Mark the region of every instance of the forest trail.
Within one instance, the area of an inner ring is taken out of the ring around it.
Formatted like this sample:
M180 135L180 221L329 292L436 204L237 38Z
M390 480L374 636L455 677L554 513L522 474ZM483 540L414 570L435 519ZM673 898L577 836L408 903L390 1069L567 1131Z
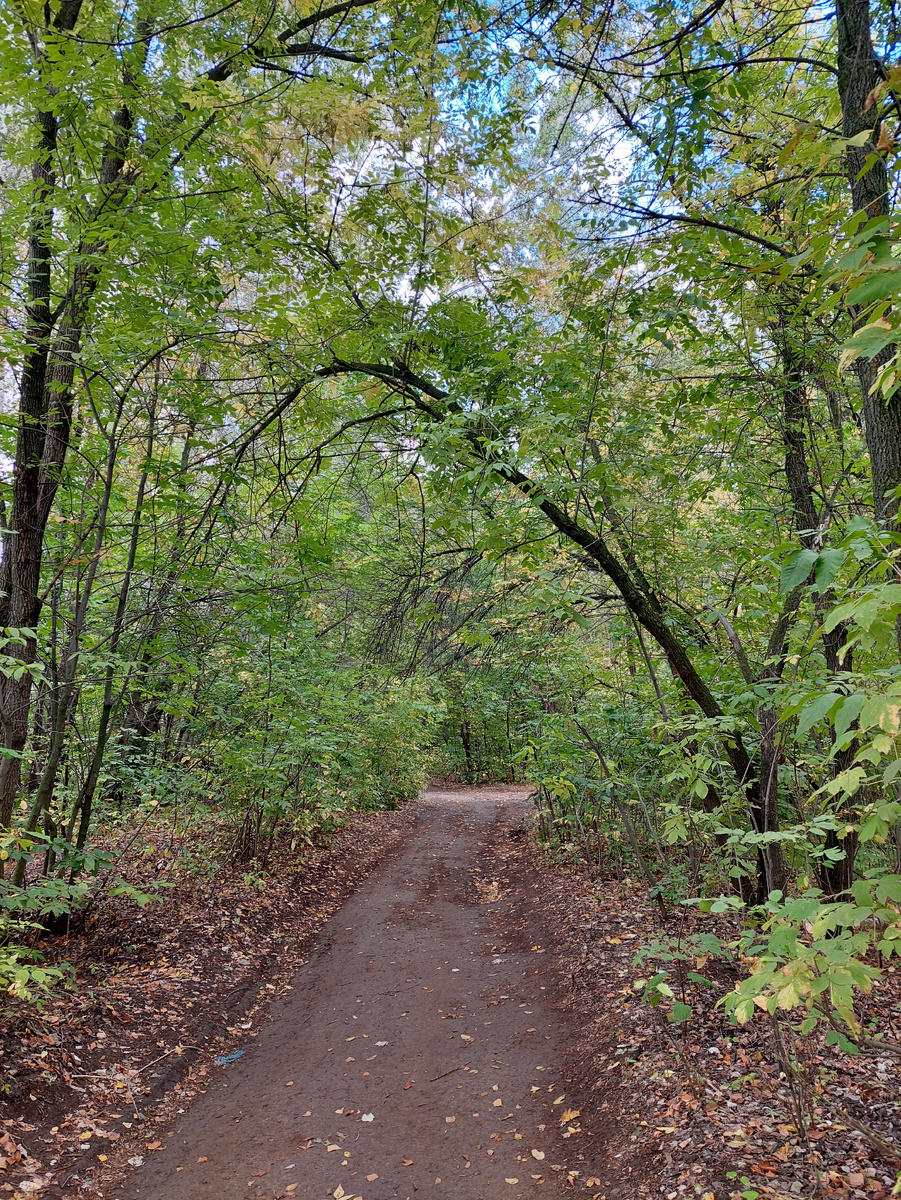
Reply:
M125 1200L243 1200L289 1196L302 1200L324 1200L337 1194L369 1200L445 1196L460 1200L490 1200L573 1195L569 1171L578 1172L579 1192L596 1170L581 1160L580 1137L564 1138L563 1112L580 1109L579 1096L569 1092L563 1073L572 1038L556 1003L537 890L503 878L503 854L523 824L525 791L508 788L430 790L420 799L421 815L407 844L364 883L324 928L312 958L295 976L289 997L272 1008L270 1021L237 1061L225 1067L154 1154L114 1194ZM616 1193L599 1186L594 1191L611 1199Z

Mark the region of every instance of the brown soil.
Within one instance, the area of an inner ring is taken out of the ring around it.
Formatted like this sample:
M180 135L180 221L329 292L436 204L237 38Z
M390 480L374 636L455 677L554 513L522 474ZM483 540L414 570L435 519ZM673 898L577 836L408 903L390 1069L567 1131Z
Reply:
M692 959L717 985L691 988L692 1018L686 1027L670 1025L665 1004L650 1009L635 978L654 971L635 952L667 935L687 945L713 918L652 904L643 887L626 877L602 880L582 866L556 865L530 838L531 816L522 787L463 788L443 784L397 813L358 813L328 847L275 848L265 877L247 876L228 859L228 838L209 836L203 852L213 874L201 887L177 869L166 902L142 912L107 897L90 925L44 947L50 961L72 961L78 984L39 1013L23 1005L8 1011L0 1031L8 1093L0 1114L0 1194L62 1200L266 1197L400 1199L585 1195L597 1200L765 1197L888 1197L899 1161L879 1158L855 1121L859 1118L899 1140L896 1063L872 1053L853 1060L813 1038L798 1048L816 1085L801 1115L765 1020L738 1029L725 1023L716 1000L735 980L727 961ZM181 861L170 833L152 833L124 863L133 882L151 888L164 862ZM890 1031L901 1019L896 969L889 965L866 1010ZM196 845L186 830L182 851Z
M369 1200L446 1195L461 1200L571 1195L571 1189L612 1200L637 1195L629 1154L620 1143L614 1119L592 1144L579 1118L590 1100L573 1057L574 1032L561 1008L563 997L551 966L539 876L521 877L524 791L508 787L428 791L419 806L419 819L405 846L367 880L324 928L312 959L298 971L289 990L271 1009L269 1022L241 1056L218 1071L188 1112L173 1112L162 1134L147 1134L136 1168L120 1184L104 1183L103 1194L125 1200L181 1200L295 1196L308 1200L345 1195Z

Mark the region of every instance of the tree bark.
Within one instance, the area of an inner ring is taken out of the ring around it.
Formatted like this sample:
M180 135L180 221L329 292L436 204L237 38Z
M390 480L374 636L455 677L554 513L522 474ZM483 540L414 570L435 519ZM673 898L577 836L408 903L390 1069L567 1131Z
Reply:
M842 135L850 139L864 132L870 134L862 146L849 146L846 155L846 165L854 212L860 214L862 223L890 214L889 177L885 158L876 148L880 106L871 99L872 91L885 79L885 71L873 47L869 0L836 0L838 85L842 111ZM877 521L896 525L898 517L898 500L891 494L901 483L901 392L887 400L873 390L879 369L888 356L872 359L860 358L854 363L862 391L862 416L871 465L874 504Z
M34 214L28 240L28 301L26 317L26 346L20 390L18 435L13 472L12 504L0 572L0 625L35 632L41 614L40 579L46 528L64 469L71 436L75 365L91 300L99 280L99 260L107 241L96 234L78 243L71 280L57 316L50 311L55 179L53 158L57 148L58 122L49 108L37 111L38 150L33 171ZM27 740L32 677L27 670L20 679L5 678L0 685L0 726L5 754L0 762L0 828L10 824L19 786L22 756ZM99 168L101 198L93 219L106 218L120 208L128 191L121 178L133 125L132 111L124 104L113 120L113 133ZM70 33L77 21L81 2L63 3L53 28ZM36 638L27 636L21 657L29 666L36 658ZM53 94L53 84L42 79L41 88L48 97ZM126 87L134 83L126 74Z

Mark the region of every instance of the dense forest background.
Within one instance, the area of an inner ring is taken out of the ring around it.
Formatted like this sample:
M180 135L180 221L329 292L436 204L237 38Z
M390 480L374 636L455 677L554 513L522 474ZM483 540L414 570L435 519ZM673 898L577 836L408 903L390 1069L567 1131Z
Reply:
M9 0L2 31L2 284L0 809L4 938L0 969L13 996L37 998L55 979L33 950L32 932L78 915L98 886L149 899L115 874L109 831L162 823L194 831L195 850L218 838L236 861L263 865L274 842L326 838L355 808L392 806L416 794L429 774L471 783L520 780L535 788L538 836L551 852L597 871L641 876L661 902L744 914L746 975L725 1003L739 1021L777 1010L851 1051L884 1032L861 1025L856 1007L901 937L901 561L901 390L896 148L901 77L895 4L759 2L569 4L343 0L209 3ZM661 971L648 982L649 997L688 1019Z

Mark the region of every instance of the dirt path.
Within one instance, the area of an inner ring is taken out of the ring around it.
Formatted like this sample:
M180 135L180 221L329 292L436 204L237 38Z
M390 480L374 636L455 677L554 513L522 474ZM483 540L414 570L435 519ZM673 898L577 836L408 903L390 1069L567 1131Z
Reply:
M324 928L316 953L295 977L290 997L272 1008L271 1021L241 1057L226 1067L124 1185L111 1193L123 1200L248 1200L256 1196L322 1200L334 1195L376 1200L444 1195L459 1200L570 1196L575 1183L582 1195L595 1170L579 1158L580 1137L563 1137L579 1118L561 1124L563 1112L581 1108L578 1095L570 1094L564 1080L570 1035L556 1004L537 899L504 879L501 853L522 824L524 793L487 788L425 793L416 829L405 848L367 881Z

